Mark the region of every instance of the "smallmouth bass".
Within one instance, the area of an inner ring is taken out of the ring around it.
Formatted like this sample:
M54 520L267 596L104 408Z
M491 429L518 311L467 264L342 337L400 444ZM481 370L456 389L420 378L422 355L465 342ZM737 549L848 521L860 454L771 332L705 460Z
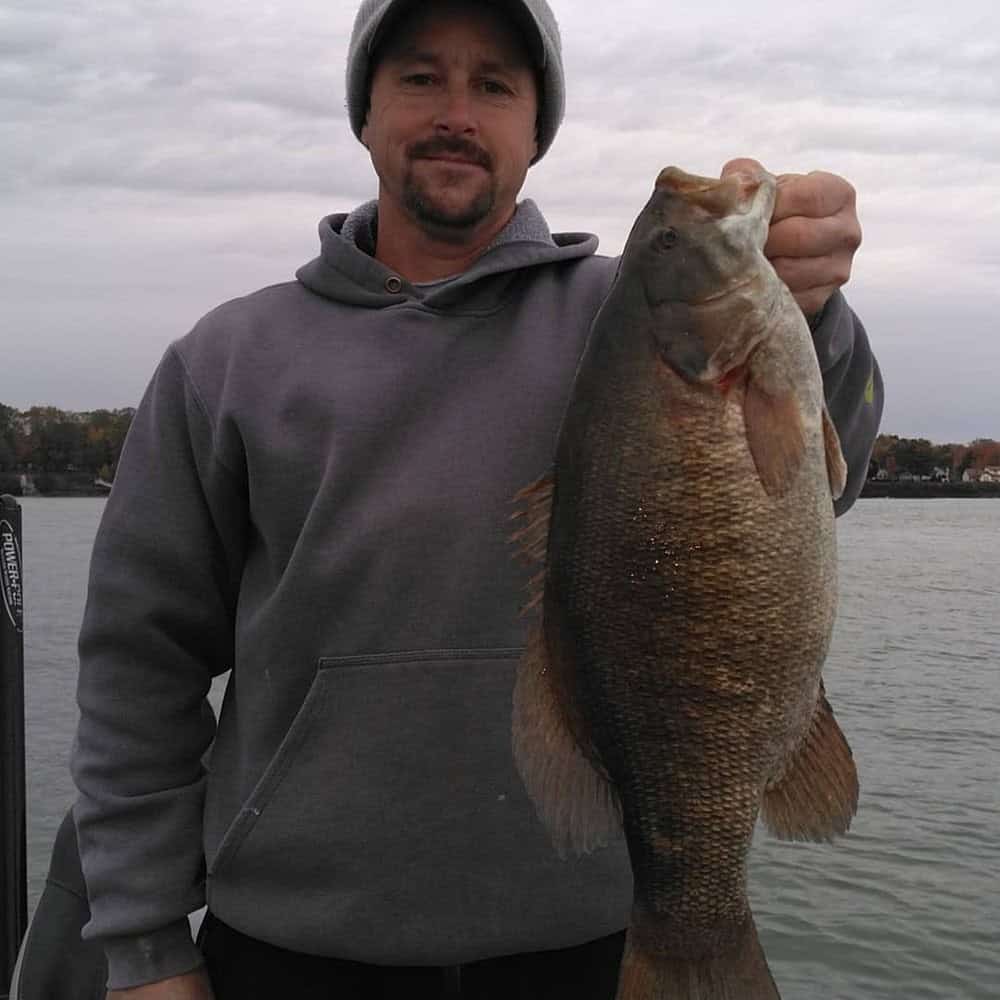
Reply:
M519 494L523 525L515 536L528 556L542 561L531 604L540 608L515 686L512 736L515 758L529 793L559 852L593 850L624 829L634 876L634 907L618 987L618 1000L777 1000L779 996L757 936L746 893L747 857L758 814L773 834L786 839L827 840L846 831L857 808L858 782L852 755L825 698L821 675L836 612L836 548L832 500L843 492L847 471L824 400L820 373L805 317L762 253L777 187L769 173L736 172L721 180L697 177L671 167L662 171L630 234L615 281L593 324L559 436L553 473Z

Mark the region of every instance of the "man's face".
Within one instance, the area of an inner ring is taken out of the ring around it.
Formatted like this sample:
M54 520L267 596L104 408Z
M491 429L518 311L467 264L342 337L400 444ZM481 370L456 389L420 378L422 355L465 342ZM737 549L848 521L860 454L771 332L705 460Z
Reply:
M380 181L380 198L391 198L416 225L437 238L461 242L483 223L502 222L511 214L530 163L538 151L535 135L538 98L534 70L520 36L502 15L489 5L457 4L452 1L423 4L397 25L382 48L372 80L369 110L362 134Z

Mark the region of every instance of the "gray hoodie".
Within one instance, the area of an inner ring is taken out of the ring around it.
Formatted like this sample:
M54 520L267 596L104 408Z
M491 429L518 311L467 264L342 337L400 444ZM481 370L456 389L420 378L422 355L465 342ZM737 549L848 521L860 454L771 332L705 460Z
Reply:
M466 273L446 282L414 287L373 259L374 207L322 220L320 256L299 270L296 281L273 286L217 308L167 351L135 416L94 548L80 648L80 724L71 767L80 793L75 812L92 914L84 935L105 943L112 987L132 986L184 972L201 963L184 916L206 903L221 919L246 934L295 950L384 964L454 964L507 953L572 946L626 925L632 880L623 840L581 859L559 860L534 813L510 759L510 694L527 624L519 615L526 581L508 546L511 496L546 471L587 329L614 276L617 261L595 255L597 238L583 233L551 236L538 210L527 200L499 239ZM830 406L851 470L843 511L860 491L881 409L881 382L862 327L838 293L814 335ZM218 727L205 697L213 677L232 668Z

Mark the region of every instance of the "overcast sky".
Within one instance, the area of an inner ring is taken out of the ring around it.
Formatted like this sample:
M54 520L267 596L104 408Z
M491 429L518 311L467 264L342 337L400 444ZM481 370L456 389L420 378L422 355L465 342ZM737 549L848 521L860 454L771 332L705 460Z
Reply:
M135 405L164 347L220 301L290 277L317 250L316 224L323 215L352 208L376 193L370 162L347 128L342 66L356 3L333 0L123 0L86 3L51 0L0 2L0 401L21 408L43 403L74 410ZM617 253L661 166L673 163L693 173L714 174L734 155L754 156L775 172L831 170L856 186L865 237L846 294L868 328L888 384L884 431L946 442L1000 436L1000 18L994 0L888 2L761 0L746 5L710 0L552 0L563 34L568 93L566 121L546 159L530 172L523 194L537 200L554 230L596 231L603 253Z

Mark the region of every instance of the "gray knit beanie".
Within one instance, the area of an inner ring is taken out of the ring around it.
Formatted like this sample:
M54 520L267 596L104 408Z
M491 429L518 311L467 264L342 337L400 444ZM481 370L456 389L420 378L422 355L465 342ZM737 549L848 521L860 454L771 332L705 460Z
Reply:
M541 74L542 91L539 95L538 128L538 152L532 163L541 158L551 145L564 113L564 80L559 29L553 13L545 0L489 0L508 5L517 21L533 33L529 40ZM373 43L377 41L378 30L389 13L408 0L363 0L356 17L349 46L346 77L347 106L351 127L355 135L360 139L368 106Z

